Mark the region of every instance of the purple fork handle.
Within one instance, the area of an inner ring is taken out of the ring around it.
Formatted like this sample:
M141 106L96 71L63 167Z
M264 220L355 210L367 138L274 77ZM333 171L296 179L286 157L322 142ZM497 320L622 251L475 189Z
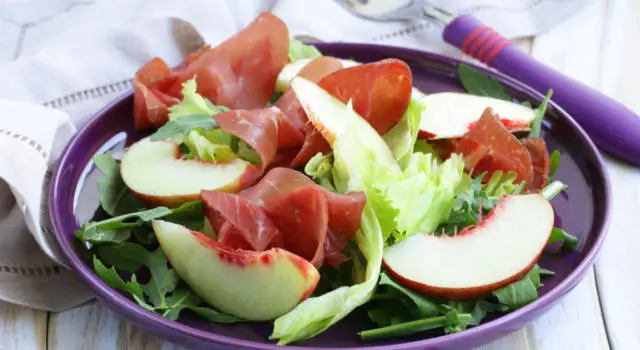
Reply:
M554 91L552 100L571 115L589 135L601 150L640 167L640 117L622 104L538 61L519 49L508 40L470 15L464 15L456 18L445 28L443 36L445 41L459 48L465 53L526 84L544 94L550 89Z

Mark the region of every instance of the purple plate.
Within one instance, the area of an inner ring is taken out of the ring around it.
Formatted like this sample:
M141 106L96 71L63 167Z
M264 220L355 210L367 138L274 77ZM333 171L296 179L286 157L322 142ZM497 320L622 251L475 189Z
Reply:
M538 300L514 312L488 319L483 324L460 333L443 336L437 333L426 333L395 339L373 342L362 342L356 332L373 326L361 310L357 310L336 325L317 337L294 344L291 349L368 349L372 347L383 349L457 349L470 348L489 342L525 326L546 311L579 283L592 263L604 239L609 216L609 183L601 157L592 142L579 126L557 106L552 103L546 114L543 134L549 149L561 151L562 163L554 177L569 185L569 189L553 200L558 225L580 238L580 246L576 252L543 256L539 265L557 272L555 276L546 278ZM167 320L143 309L123 295L107 286L93 272L86 249L73 235L80 224L91 217L99 204L96 180L101 176L90 160L95 154L120 149L144 136L133 129L133 99L131 93L126 93L101 111L71 140L61 157L51 183L50 198L50 212L55 233L68 264L105 305L133 324L168 340L189 348L244 349L283 349L267 340L272 328L271 323L254 323L230 325L213 324L186 317L177 322ZM462 90L456 75L457 60L428 52L377 45L337 43L324 43L316 45L324 54L366 62L392 57L404 60L411 66L415 86L427 93ZM475 67L503 82L513 96L520 100L529 100L536 106L544 97L530 88L506 76Z

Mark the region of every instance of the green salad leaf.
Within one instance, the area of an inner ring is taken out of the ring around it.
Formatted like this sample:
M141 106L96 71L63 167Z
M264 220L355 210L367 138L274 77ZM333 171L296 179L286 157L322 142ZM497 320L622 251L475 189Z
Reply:
M211 135L216 135L215 131L222 131L219 129L214 129L212 130L193 130L188 133L187 137L184 138L184 143L189 152L186 155L187 158L196 158L205 161L217 161L221 162L233 160L238 158L238 156L228 144L215 142L215 136L211 138Z
M100 196L100 202L101 206L106 213L112 216L116 216L140 209L142 205L132 193L128 189L121 176L119 163L109 153L94 155L93 160L97 168L102 172L103 176L97 183Z
M435 231L436 234L454 235L465 227L478 224L481 218L489 214L492 209L496 206L502 196L521 193L523 189L524 183L513 184L517 176L513 171L505 174L501 171L496 171L485 185L482 182L487 173L484 173L472 179L469 175L465 175L458 188L459 194L455 199L451 210L448 216Z
M376 184L376 188L380 190L396 214L394 218L394 230L386 237L386 243L393 244L417 232L434 232L439 225L447 219L454 205L454 199L458 193L459 187L463 179L463 172L464 164L460 155L455 154L445 161L441 162L430 154L420 153L413 153L409 165L400 178L390 182Z
M300 59L313 58L322 56L321 52L313 45L307 45L296 39L292 36L289 40L289 58L292 63Z
M445 328L454 324L467 324L472 321L473 317L471 314L459 314L455 312L447 315L428 318L396 324L385 327L363 331L359 333L362 339L368 341L385 338L398 337L413 334L430 330Z
M400 166L404 169L408 164L412 154L417 138L420 126L421 117L427 106L420 100L413 98L410 101L406 111L401 120L390 130L382 137L393 153Z
M467 92L474 95L491 97L509 101L511 101L511 97L505 90L502 84L496 79L489 77L466 64L458 64L458 74L461 83Z
M549 201L556 197L556 196L569 186L561 182L556 180L557 181L553 181L546 186L540 193L542 195Z
M151 141L159 141L171 138L177 135L182 135L190 133L192 130L196 129L209 130L217 127L217 124L211 115L205 114L189 114L170 121L165 124L161 127L150 137Z
M492 293L502 305L506 305L511 310L515 310L537 299L538 295L537 290L541 285L540 274L540 269L538 265L534 265L534 267L521 279L506 286L492 292Z
M196 115L205 115L212 119L211 116L230 110L227 107L214 105L211 101L205 98L197 92L197 88L196 77L194 76L193 78L184 82L181 92L183 97L181 102L169 108L169 120L174 121L187 116ZM187 134L184 131L183 134ZM215 127L213 126L208 129Z
M140 227L152 220L162 218L167 218L170 222L172 214L178 216L192 213L196 210L201 210L201 202L188 202L175 209L171 209L164 207L156 207L151 209L139 211L109 218L101 221L91 221L83 224L81 229L76 231L76 236L84 241L96 244L103 243L122 243L130 238L132 229Z
M557 243L562 241L562 250L576 250L579 244L579 239L575 236L569 233L562 229L555 227L552 231L548 243L549 245Z
M544 100L539 107L534 110L535 117L534 118L529 135L529 137L538 137L540 136L542 121L546 112L547 107L553 93L551 88L547 93Z
M306 163L304 170L305 174L306 174L310 177L317 183L330 191L334 192L336 191L334 187L332 178L333 170L333 165L332 154L323 155L323 154L319 152Z
M550 180L553 177L560 165L561 158L560 153L558 150L554 150L551 154L549 159L550 161L550 171L549 176Z

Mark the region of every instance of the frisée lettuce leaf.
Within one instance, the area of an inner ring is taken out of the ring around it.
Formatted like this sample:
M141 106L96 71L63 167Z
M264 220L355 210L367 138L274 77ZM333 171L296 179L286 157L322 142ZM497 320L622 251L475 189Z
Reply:
M322 56L320 52L315 46L311 45L307 45L303 43L299 40L294 38L295 37L290 37L289 42L289 58L291 62L294 62L301 59L314 58Z

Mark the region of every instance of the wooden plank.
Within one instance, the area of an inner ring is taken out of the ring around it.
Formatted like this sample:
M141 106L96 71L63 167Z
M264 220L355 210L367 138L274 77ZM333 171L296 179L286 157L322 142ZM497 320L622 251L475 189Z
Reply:
M161 341L146 332L131 326L101 304L97 302L92 302L67 311L51 314L49 320L48 349L55 350L81 349L85 350L94 349L105 350L136 349L153 350L166 349L161 345Z
M640 284L640 275L637 268L640 264L638 225L636 221L640 204L640 169L609 159L609 174L611 179L613 203L611 221L606 240L596 264L597 280L609 337L612 347L618 349L640 349L640 333L638 333L638 322L633 318L634 314L640 311L640 302L637 291ZM637 113L640 113L640 102L637 97L640 92L637 79L640 74L640 44L636 41L640 33L640 1L629 1L611 0L606 2L608 15L606 25L603 31L605 38L601 51L602 61L600 66L602 74L598 86L602 92L619 100Z
M9 350L18 349L32 349L37 350L46 348L46 326L47 312L35 310L26 307L0 302L0 349L5 349Z

